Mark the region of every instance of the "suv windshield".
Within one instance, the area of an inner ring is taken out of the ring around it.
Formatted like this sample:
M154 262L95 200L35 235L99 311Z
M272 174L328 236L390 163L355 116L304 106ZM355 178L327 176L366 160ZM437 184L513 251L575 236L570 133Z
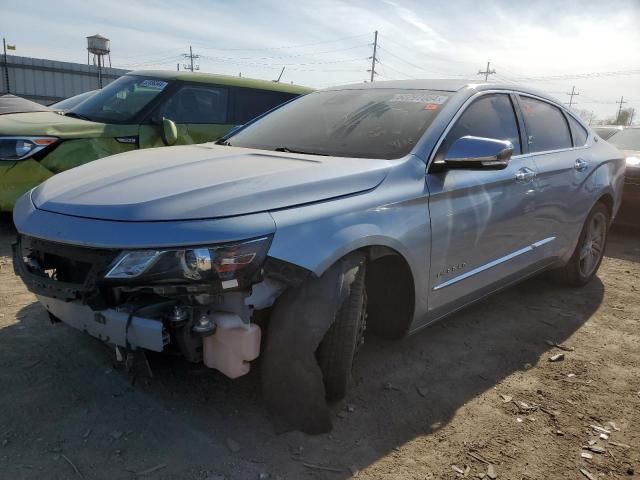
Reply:
M88 120L109 123L126 123L130 121L169 85L167 81L146 77L126 75L116 80L84 101L69 110L68 115L81 117Z
M387 89L354 89L350 90L332 90L312 93L298 99L273 112L230 137L224 144L242 147L336 156L387 159L399 158L410 152L452 93L439 91Z
M629 128L620 131L611 136L607 141L615 146L620 149L625 150L635 150L640 151L640 128Z

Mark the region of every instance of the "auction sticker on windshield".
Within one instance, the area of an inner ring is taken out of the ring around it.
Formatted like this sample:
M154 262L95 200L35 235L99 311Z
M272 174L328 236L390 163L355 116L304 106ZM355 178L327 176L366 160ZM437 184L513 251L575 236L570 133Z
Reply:
M167 86L168 82L163 81L159 80L154 80L148 79L141 82L141 86L144 87L161 90L165 88Z
M425 93L400 93L395 95L388 101L393 102L420 103L423 104L433 104L440 105L446 102L449 97L444 95L431 94Z

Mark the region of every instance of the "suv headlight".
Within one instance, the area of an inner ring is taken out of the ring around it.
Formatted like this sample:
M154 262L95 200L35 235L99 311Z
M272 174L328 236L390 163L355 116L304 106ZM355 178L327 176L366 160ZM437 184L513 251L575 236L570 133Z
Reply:
M47 147L57 142L59 138L53 137L39 137L0 137L0 160L4 160L13 161L26 159Z
M211 246L163 249L126 251L118 256L105 276L106 280L129 280L139 284L198 283L209 283L219 280L228 288L238 286L237 279L253 276L263 265L272 237L263 237L239 243Z

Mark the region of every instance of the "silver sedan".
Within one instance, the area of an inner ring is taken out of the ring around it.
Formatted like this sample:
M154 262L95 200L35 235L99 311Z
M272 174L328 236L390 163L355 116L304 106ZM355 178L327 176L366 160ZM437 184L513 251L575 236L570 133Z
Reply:
M16 270L53 318L114 344L121 357L143 349L179 352L191 362L201 362L233 378L248 373L251 361L262 355L263 395L278 426L320 433L331 427L327 403L344 397L353 361L367 326L376 335L396 338L419 330L496 291L544 271L568 285L581 286L593 279L602 260L609 226L620 205L626 164L621 152L596 136L580 119L551 97L525 88L458 81L426 80L352 85L315 92L291 102L237 130L218 143L136 151L96 161L54 177L20 199L13 212L19 235L14 261Z

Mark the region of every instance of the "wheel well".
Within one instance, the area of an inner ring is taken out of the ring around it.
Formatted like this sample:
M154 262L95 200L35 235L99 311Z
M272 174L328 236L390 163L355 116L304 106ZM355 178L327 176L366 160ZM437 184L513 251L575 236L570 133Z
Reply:
M613 213L613 208L614 202L613 197L609 194L604 194L599 198L597 203L601 203L605 205L607 207L609 214L609 220L612 221Z
M413 277L409 265L402 255L387 247L376 246L368 248L368 258L365 282L367 294L367 325L375 335L386 338L401 338L407 331L413 318L415 302L415 290Z

